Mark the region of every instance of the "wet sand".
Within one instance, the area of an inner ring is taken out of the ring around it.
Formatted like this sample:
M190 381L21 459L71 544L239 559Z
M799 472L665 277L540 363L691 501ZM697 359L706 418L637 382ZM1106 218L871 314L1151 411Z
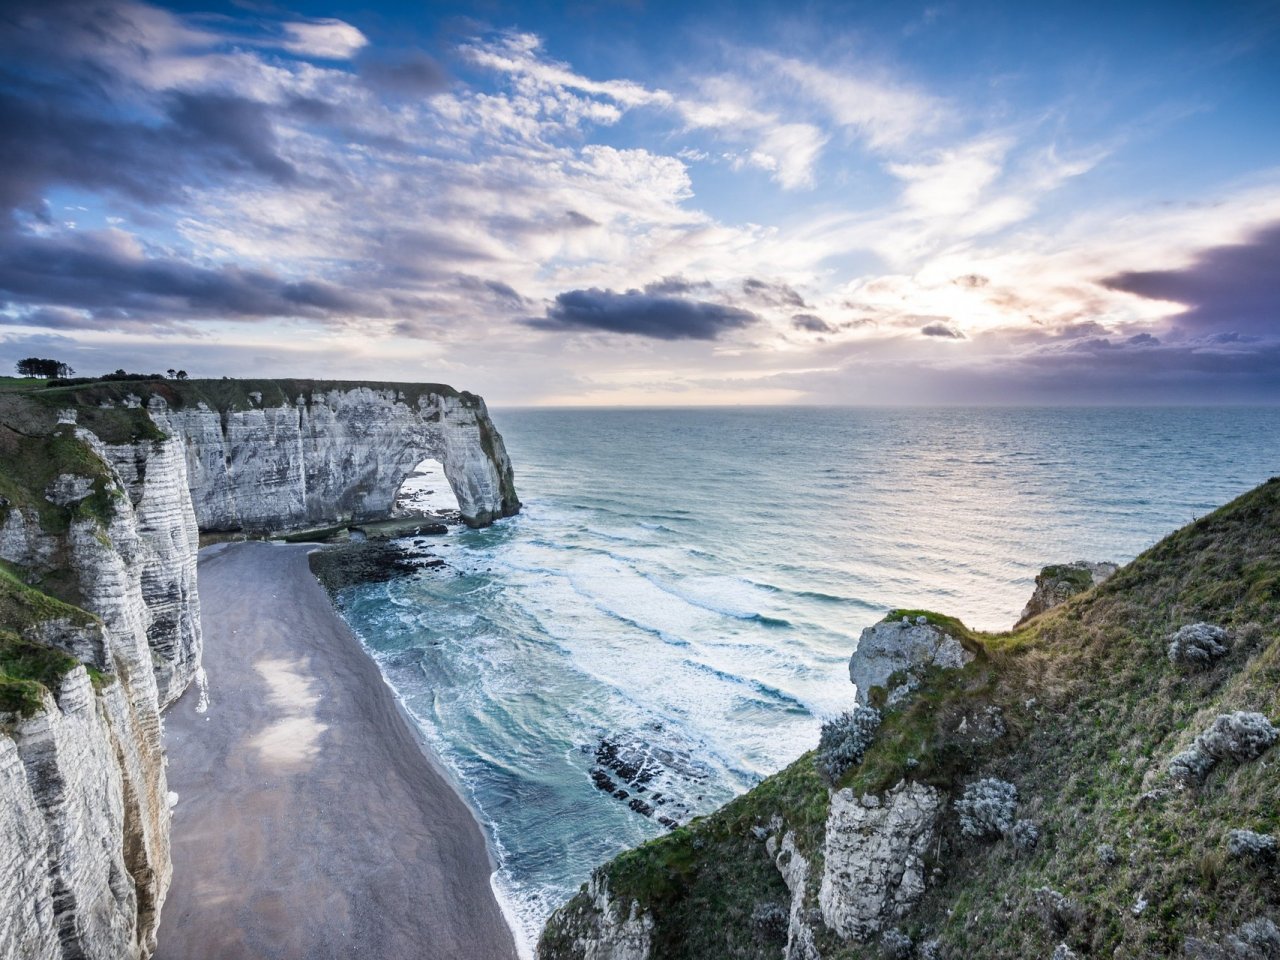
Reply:
M315 547L252 543L221 544L200 551L199 577L210 708L199 714L200 691L194 686L165 714L169 785L179 796L172 828L173 883L162 912L157 960L294 960L364 956L384 960L514 960L515 946L489 885L492 866L481 830L467 806L428 759L373 663L335 611L307 565L307 553Z

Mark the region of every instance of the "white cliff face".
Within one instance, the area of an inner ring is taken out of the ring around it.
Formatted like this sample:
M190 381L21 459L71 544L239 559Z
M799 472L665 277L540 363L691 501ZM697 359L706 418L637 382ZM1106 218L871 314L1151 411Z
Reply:
M958 640L941 627L928 621L926 617L910 618L904 617L897 620L884 620L863 630L849 666L850 679L856 687L856 695L859 702L866 705L867 691L874 686L884 686L892 673L919 665L933 665L954 669L962 667L975 659Z
M38 960L141 960L151 955L170 877L169 812L160 714L199 674L202 648L196 579L199 530L278 528L388 515L400 481L425 457L440 459L468 522L480 525L519 510L506 453L480 398L425 390L410 402L399 390L355 387L312 392L289 405L219 412L199 403L173 410L157 395L145 407L159 432L157 438L109 444L77 423L74 408L58 414L64 440L69 428L101 467L93 477L74 472L57 475L38 495L67 513L47 531L33 507L1 503L0 557L38 576L54 573L75 583L78 606L96 618L61 616L3 629L20 629L24 638L63 650L102 676L96 686L83 665L70 671L33 716L0 712L0 956ZM629 914L609 911L602 921L603 941L586 956L594 960L647 960L653 921L633 908ZM126 396L123 407L139 408L141 400Z
M894 920L905 915L925 891L925 855L936 842L944 800L940 791L925 785L903 781L881 798L871 795L857 797L848 789L833 793L826 826L823 873L818 899L825 924L845 939L865 941L893 924Z
M292 404L218 411L204 403L156 413L157 398L152 401L153 416L162 429L171 429L185 441L191 497L200 530L273 530L389 516L397 488L421 459L439 459L466 521L479 526L518 511L510 463L481 399L426 392L414 400L391 388L351 387L297 395Z
M776 834L767 840L766 849L775 859L775 863L791 895L788 922L787 942L783 954L784 960L822 960L815 942L814 933L807 917L806 896L811 871L809 862L797 849L794 832L787 831L779 844Z

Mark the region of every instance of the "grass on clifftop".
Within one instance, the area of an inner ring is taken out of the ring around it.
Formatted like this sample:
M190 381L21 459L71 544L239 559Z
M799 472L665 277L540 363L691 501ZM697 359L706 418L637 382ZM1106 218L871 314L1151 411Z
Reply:
M1037 823L1042 837L1032 852L1018 852L1008 840L979 842L962 836L949 801L926 895L899 925L917 943L937 937L942 958L1046 958L1064 941L1081 957L1145 958L1183 955L1188 936L1216 945L1245 922L1264 916L1280 921L1280 873L1275 866L1226 855L1227 831L1244 828L1280 838L1280 746L1249 763L1220 762L1198 790L1179 789L1167 774L1168 761L1223 712L1248 709L1280 722L1280 480L1273 480L1161 541L1107 581L1014 631L984 634L924 611L893 611L892 617L923 615L957 633L979 656L963 671L926 670L919 689L901 708L886 712L876 740L841 783L859 793L884 791L905 777L933 784L954 799L969 781L989 776L1011 781L1020 793L1016 817ZM620 857L605 868L614 892L653 911L656 959L777 958L781 945L767 919L790 903L782 879L745 823L763 826L779 815L812 865L808 907L815 907L827 795L807 756L716 813ZM1235 638L1230 652L1206 670L1188 670L1165 655L1170 633L1198 620L1225 626ZM880 945L839 942L817 918L815 926L825 960L880 957ZM1075 906L1063 920L1047 920L1033 893L1042 886L1059 892ZM580 896L554 918L547 932L562 931L588 906ZM577 957L568 947L546 951L545 960Z
M9 425L7 421L0 422L0 525L12 507L26 507L37 511L43 529L49 533L65 533L73 519L90 517L107 524L114 515L117 501L124 495L115 485L110 469L90 448L75 437L74 428L68 425L56 426L47 434L27 435ZM82 500L60 507L46 498L51 484L63 475L89 478L92 490Z

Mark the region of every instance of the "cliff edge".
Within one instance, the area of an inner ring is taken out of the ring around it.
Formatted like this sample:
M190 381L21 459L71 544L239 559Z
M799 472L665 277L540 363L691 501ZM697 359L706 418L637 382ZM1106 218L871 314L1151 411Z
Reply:
M387 516L398 485L424 457L440 459L469 524L480 526L519 511L510 462L480 398L445 386L297 381L113 381L42 387L0 378L0 823L0 957L116 959L150 957L170 877L170 797L166 780L161 711L200 676L202 641L195 565L202 531L260 532Z
M1280 485L1277 478L1169 537L1098 584L1043 597L1035 616L1007 633L982 633L932 611L895 611L865 632L851 661L851 677L865 685L844 715L824 722L819 747L716 812L620 856L597 870L588 886L549 918L538 947L540 960L673 960L729 957L798 960L1127 957L1268 958L1280 956L1280 787L1274 774L1280 710Z

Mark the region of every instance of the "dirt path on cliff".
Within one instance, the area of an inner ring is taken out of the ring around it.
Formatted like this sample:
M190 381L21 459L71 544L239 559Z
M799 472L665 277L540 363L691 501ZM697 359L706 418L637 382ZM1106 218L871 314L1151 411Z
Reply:
M169 785L179 796L172 827L173 884L162 911L158 960L311 960L362 956L382 960L512 960L516 948L489 886L491 865L480 828L462 800L424 755L375 666L334 610L307 566L307 547L240 542L201 550L199 581L210 706L199 714L195 685L165 714Z

